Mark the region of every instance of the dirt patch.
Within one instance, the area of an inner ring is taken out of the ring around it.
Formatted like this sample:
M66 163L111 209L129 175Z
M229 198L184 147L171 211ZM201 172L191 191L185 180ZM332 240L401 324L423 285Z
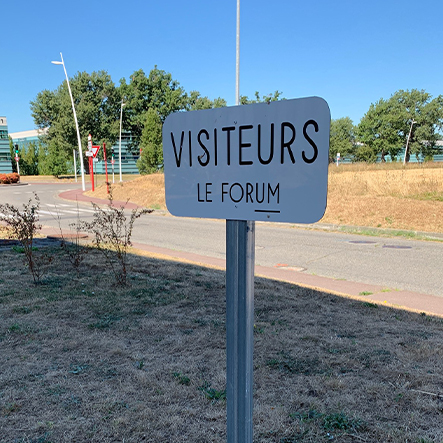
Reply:
M92 249L87 255L78 278L60 248L53 248L51 267L41 285L34 285L26 269L20 266L22 257L14 250L3 250L0 267L0 442L169 442L226 442L226 414L225 275L221 271L130 254L130 286L123 288L114 287L112 274L102 256ZM441 361L443 356L443 323L441 319L378 306L371 303L350 300L279 282L257 278L255 283L254 362L254 441L262 443L342 441L347 442L443 441Z

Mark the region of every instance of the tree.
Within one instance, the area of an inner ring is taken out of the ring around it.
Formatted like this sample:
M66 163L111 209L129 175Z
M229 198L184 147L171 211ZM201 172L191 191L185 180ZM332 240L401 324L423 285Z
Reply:
M38 148L36 142L32 142L22 145L19 149L18 155L20 159L19 161L20 175L38 175ZM11 137L9 137L9 146L11 158L12 168L13 172L17 172L17 163L15 160L16 152L16 148Z
M92 134L94 143L101 143L105 142L111 146L117 138L119 131L120 103L120 95L111 78L104 70L90 74L83 72L77 73L70 81L81 137L82 147L86 147L88 134ZM73 172L72 163L73 150L78 148L77 132L73 116L71 100L69 95L66 80L54 91L44 90L38 94L35 100L31 102L31 111L37 128L48 128L47 134L41 138L56 159L69 159L69 169ZM51 150L64 149L64 155L59 155ZM51 168L50 162L46 162L44 169L49 172ZM62 165L58 163L57 170Z
M120 80L119 94L123 99L125 103L123 110L123 128L131 133L132 142L130 148L134 149L140 146L144 150L142 146L142 136L147 118L147 113L153 109L160 118L161 124L171 113L179 111L208 109L226 106L226 101L219 97L211 101L208 97L202 97L198 91L191 91L189 96L180 85L178 81L172 79L171 74L159 69L155 66L150 72L148 76L141 70L136 71L131 75L129 85L124 78ZM149 118L153 119L153 113ZM142 164L145 160L146 159L142 159ZM145 136L145 144L147 140Z
M372 156L380 154L383 162L386 154L390 154L391 158L395 159L399 152L408 145L408 150L405 161L409 161L410 154L429 156L436 152L436 143L442 136L437 132L443 128L443 95L431 100L431 95L422 90L414 89L410 91L399 90L387 100L382 99L371 105L369 110L362 119L358 127L358 134L361 142L365 144L367 150L372 150Z
M19 163L21 175L38 175L38 148L36 142L26 143L20 150L20 154L19 155L20 159Z
M119 94L124 99L125 105L123 115L123 128L131 132L133 146L139 146L146 118L146 114L149 109L154 109L160 117L161 121L164 121L168 115L174 112L187 109L188 103L188 96L184 90L177 81L173 80L171 74L159 69L155 66L150 72L148 78L142 70L135 71L130 77L130 82L128 85L125 79L120 80Z
M14 158L15 156L15 147L12 139L9 135L9 145L11 162L12 168L12 172L16 172L17 174L17 164Z
M360 141L366 146L358 148L363 157L357 153L356 160L363 161L374 161L379 153L381 155L381 159L384 163L386 154L390 154L391 158L395 159L402 146L402 140L400 135L401 121L398 103L391 99L387 100L380 99L377 103L371 104L368 111L361 120L357 130Z
M186 110L198 110L218 108L227 106L226 100L219 97L212 101L207 97L202 97L198 91L191 91L187 101L187 105Z
M443 96L441 95L431 100L431 95L422 90L414 89L410 91L399 90L390 98L399 105L400 111L401 126L399 132L402 138L403 146L408 145L408 152L406 152L406 161L409 161L410 155L416 155L417 159L420 154L425 158L433 155L439 151L436 147L436 142L442 138L438 131L443 129Z
M141 174L149 174L157 171L162 167L163 163L162 136L162 122L159 115L155 109L151 108L145 114L145 120L140 142L141 156L137 162L137 166Z
M272 101L277 101L279 100L282 93L283 92L281 92L277 90L272 94L265 95L260 98L260 95L258 91L255 92L255 99L250 99L246 96L240 96L240 97L239 101L241 105L247 104L258 103L269 103Z
M342 156L355 154L354 153L356 145L355 140L355 127L352 121L349 117L345 117L331 121L330 138L329 161L334 162L338 152Z
M58 141L54 139L50 139L46 144L40 146L38 153L38 173L41 175L53 175L57 177L61 175L66 174L72 170L72 151L67 152L66 147L60 146Z

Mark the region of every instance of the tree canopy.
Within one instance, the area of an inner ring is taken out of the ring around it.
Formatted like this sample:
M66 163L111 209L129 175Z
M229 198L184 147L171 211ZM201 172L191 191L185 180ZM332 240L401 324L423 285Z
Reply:
M333 162L336 158L339 152L341 157L354 154L356 145L355 127L352 121L349 117L345 117L331 121L330 138L329 161Z
M256 103L270 103L271 101L275 101L279 100L282 94L283 93L277 90L272 94L273 93L260 97L260 94L257 90L254 95L256 99L251 99L250 100L248 96L240 96L240 100L239 101L241 105Z
M69 80L74 101L83 149L87 148L87 136L92 133L93 143L101 144L105 142L109 147L114 144L119 134L121 105L123 101L122 124L123 130L131 133L132 144L130 148L137 149L142 141L145 124L152 121L154 114L149 112L153 110L162 123L169 114L173 112L226 106L226 101L219 97L214 100L201 96L198 91L193 91L188 95L171 74L159 69L155 66L147 76L143 70L137 70L130 77L129 84L125 79L121 79L118 88L105 70L89 74L81 71ZM73 117L72 106L66 81L64 81L55 91L42 90L31 103L31 112L37 128L49 128L47 133L43 138L45 155L38 157L45 164L41 166L47 173L54 164L54 174L72 173L72 150L78 147L76 128ZM146 133L143 143L152 147L152 140L148 144Z
M145 113L145 121L140 142L141 156L137 162L137 166L141 174L147 174L155 172L162 168L163 164L162 137L162 124L160 116L155 109L151 108Z
M87 146L88 134L92 134L94 143L105 143L112 145L118 136L119 126L120 97L119 92L109 75L104 71L89 73L79 72L70 80L70 84L75 106L81 139L83 148ZM44 90L38 94L35 100L31 102L31 111L37 128L48 128L47 134L42 137L48 149L47 154L52 158L47 162L57 164L58 173L65 173L69 171L72 157L72 150L78 146L77 135L70 97L66 80L54 91Z
M211 99L194 90L187 93L177 80L173 79L171 74L155 66L148 75L141 69L134 72L129 78L129 84L124 78L120 80L120 85L116 86L106 71L88 73L80 71L69 80L75 105L83 149L85 152L88 134L92 134L94 143L112 146L118 138L121 112L123 130L131 133L131 144L129 148L133 150L141 148L143 154L138 164L142 173L154 172L163 163L161 133L162 125L167 116L173 112L208 109L226 106L226 100L220 97ZM414 89L410 91L399 90L388 99L381 99L371 105L356 127L348 116L331 121L330 142L330 161L334 161L338 152L354 161L375 161L380 154L383 162L388 154L393 159L407 146L406 161L412 155L429 157L437 152L437 141L442 139L440 132L443 128L443 95L433 99L426 91ZM77 149L77 136L67 84L65 80L56 90L42 90L30 104L36 128L47 128L47 132L42 137L44 144L30 148L23 166L28 165L30 170L58 175L72 171L72 151ZM252 99L246 96L240 96L240 104L267 103L281 99L282 93L277 90L273 93L261 96L257 91Z
M422 90L414 89L410 91L398 90L387 100L381 99L370 107L368 111L361 120L357 131L360 141L371 151L372 157L381 154L382 162L388 153L393 159L403 148L409 147L406 156L408 162L410 154L421 155L426 158L436 153L436 141L442 138L438 131L443 128L443 96L439 96L431 100L431 95Z
M123 115L123 128L131 133L134 146L139 145L146 118L146 114L149 109L155 109L163 122L170 113L177 111L186 109L187 103L187 94L177 81L173 80L171 74L159 69L155 66L151 71L148 76L141 69L133 73L128 84L124 78L120 82L120 94L124 102Z

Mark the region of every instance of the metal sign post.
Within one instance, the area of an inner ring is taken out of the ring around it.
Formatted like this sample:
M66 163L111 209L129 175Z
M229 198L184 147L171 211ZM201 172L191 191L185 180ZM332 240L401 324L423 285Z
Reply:
M91 156L89 156L89 166L90 170L91 184L91 190L94 191L95 191L94 182L93 162L93 157Z
M106 151L106 143L103 143L103 153L104 157L105 171L106 182L107 190L107 194L111 193L110 192L109 189L108 172L107 162Z
M90 158L91 172L92 191L95 191L94 182L94 162L97 162L98 160L96 157L98 152L100 148L100 146L96 145L98 146L92 146L92 148L90 152L92 153L92 157L88 157ZM97 173L96 175L96 181L97 179Z
M226 302L227 384L227 443L253 443L253 336L254 314L254 280L255 258L255 221L226 220ZM239 105L240 17L240 0L237 0L236 47L236 105Z
M19 149L18 144L15 144L15 158L14 156L17 166L17 172L20 176L19 159L20 161L19 153Z
M330 112L327 103L319 96L281 101L171 114L163 124L163 144L166 204L171 214L179 216L226 219L226 251L227 349L227 425L228 443L252 443L253 324L255 221L314 223L322 218L326 208L329 146Z
M313 97L239 106L239 12L240 0L237 0L237 38L236 107L174 113L168 116L163 125L163 145L166 203L170 214L178 216L226 219L226 275L227 383L227 443L253 443L253 340L254 306L255 228L255 221L313 223L321 219L326 209L329 148L330 112L327 103L319 97Z
M252 443L253 439L253 336L254 314L254 278L255 256L255 221L247 221L227 220L226 227L226 294L227 312L226 316L227 344L227 443Z

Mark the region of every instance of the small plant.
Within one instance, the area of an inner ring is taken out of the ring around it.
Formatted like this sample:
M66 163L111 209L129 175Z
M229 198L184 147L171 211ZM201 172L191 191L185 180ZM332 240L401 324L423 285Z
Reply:
M92 222L83 222L78 227L91 233L95 236L93 242L95 246L104 256L108 265L115 277L117 286L127 286L127 253L130 246L133 227L135 220L144 215L154 211L151 209L133 209L128 219L125 213L125 209L123 205L118 208L113 205L112 191L109 196L109 202L106 209L103 209L93 202L94 213Z
M326 430L334 430L355 431L359 431L364 429L365 427L364 423L360 419L348 417L344 412L338 412L340 413L327 414L323 415L323 428Z
M190 385L190 378L184 375L179 372L174 372L173 375L173 377L177 379L178 383L184 385Z
M72 235L72 240L68 241L61 228L60 217L59 218L60 235L62 236L61 247L65 253L76 272L77 278L80 276L80 267L85 258L86 254L90 251L86 244L82 244L81 240L81 236L82 224L79 217L78 203L77 206L77 221L69 224L70 229L75 232L73 236Z
M140 370L144 370L143 369L145 365L144 360L142 359L135 362L135 367Z
M372 295L373 293L369 291L363 291L359 293L359 295L364 296Z
M215 402L221 400L226 400L226 389L222 390L217 390L213 388L211 388L209 383L205 382L204 385L199 387L198 389L204 394L207 399L213 401L211 402Z
M19 325L15 323L16 324L14 324L8 328L8 331L13 332L21 332L21 328L20 325Z
M40 208L40 199L34 192L34 203L31 197L27 204L23 204L23 209L21 210L8 203L0 205L0 221L3 221L6 225L5 229L9 238L14 239L19 241L22 247L25 257L26 263L35 283L41 283L41 279L46 267L53 259L46 254L42 254L38 255L34 253L38 250L33 246L34 238L41 227L38 223L39 217L38 212ZM22 252L22 249L17 249L16 252Z

